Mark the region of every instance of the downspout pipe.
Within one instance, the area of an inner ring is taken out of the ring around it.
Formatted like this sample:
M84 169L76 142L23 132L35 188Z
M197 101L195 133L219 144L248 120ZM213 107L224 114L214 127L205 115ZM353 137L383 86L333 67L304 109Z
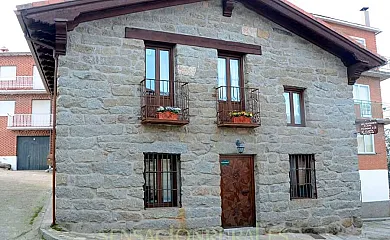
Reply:
M51 141L52 151L52 163L53 167L52 176L52 198L53 196L52 203L52 222L51 226L57 225L56 224L56 125L57 103L57 92L58 70L58 55L54 52L55 67L54 72L54 82L52 98L53 110L53 120L52 118L53 125Z

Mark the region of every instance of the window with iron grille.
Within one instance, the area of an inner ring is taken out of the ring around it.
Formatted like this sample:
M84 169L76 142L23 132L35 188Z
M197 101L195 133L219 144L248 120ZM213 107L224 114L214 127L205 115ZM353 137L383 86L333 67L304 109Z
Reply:
M317 198L316 182L315 165L315 161L314 154L295 154L289 156L290 164L290 199L315 198Z
M179 207L181 203L180 196L180 181L179 183L180 175L180 154L152 153L144 153L144 177L145 181L144 190L144 196L145 208L164 207Z

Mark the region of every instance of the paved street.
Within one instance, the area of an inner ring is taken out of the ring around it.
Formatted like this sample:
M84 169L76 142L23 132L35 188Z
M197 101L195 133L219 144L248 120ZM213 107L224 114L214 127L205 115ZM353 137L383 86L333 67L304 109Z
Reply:
M44 208L50 196L51 188L51 174L40 171L6 171L0 169L0 240L17 239L41 239L38 234L37 230L40 224L42 208Z

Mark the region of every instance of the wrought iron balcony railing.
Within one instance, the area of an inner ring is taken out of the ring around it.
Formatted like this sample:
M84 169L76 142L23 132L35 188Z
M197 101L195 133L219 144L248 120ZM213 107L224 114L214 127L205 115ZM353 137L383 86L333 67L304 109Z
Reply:
M52 114L13 114L15 115L10 115L8 118L8 129L20 130L23 129L28 130L47 129L51 129L53 125L53 119Z
M357 120L358 119L389 119L390 117L390 104L386 104L381 102L377 102L360 100L354 100L355 112Z
M189 123L189 94L188 83L169 80L144 79L140 84L141 96L141 119L142 123L155 124L185 125ZM160 111L163 107L167 111Z
M221 86L216 89L217 121L218 126L231 127L258 127L260 124L260 100L259 89L252 88L238 87L233 87Z

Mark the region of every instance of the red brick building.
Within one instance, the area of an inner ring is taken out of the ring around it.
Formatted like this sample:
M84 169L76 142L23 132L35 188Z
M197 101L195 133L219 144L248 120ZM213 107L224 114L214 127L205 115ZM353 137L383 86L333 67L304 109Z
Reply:
M355 103L356 121L357 125L363 121L370 120L374 120L378 121L378 134L372 135L364 135L357 134L358 144L358 154L360 178L361 182L362 202L380 202L389 200L388 170L387 163L387 155L385 143L384 126L390 123L390 104L382 103L381 90L381 81L390 78L390 65L363 73L354 86L354 90L353 95ZM317 15L314 16L324 21L328 24L335 30L353 39L372 52L377 53L376 35L381 32L379 29L371 27L368 22L364 25ZM368 16L368 12L362 12Z
M11 164L13 170L41 170L47 168L46 162L46 158L49 151L50 135L50 131L52 124L50 97L47 93L36 67L32 55L24 52L9 52L5 49L0 55L0 162Z

